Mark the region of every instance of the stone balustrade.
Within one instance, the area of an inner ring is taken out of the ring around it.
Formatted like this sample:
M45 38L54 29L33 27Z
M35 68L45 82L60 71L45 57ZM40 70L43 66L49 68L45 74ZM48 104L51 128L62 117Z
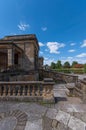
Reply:
M53 88L54 82L50 82L38 81L14 81L12 82L0 82L0 101L1 99L6 100L14 100L18 99L16 100L27 101L42 101L47 102L45 101L53 102L54 100L53 92Z
M73 74L69 74L53 71L55 70L48 70L40 69L39 72L40 72L40 76L44 78L53 78L53 80L59 83L59 82L63 83L61 82L70 83L76 83L78 80L78 76Z
M86 80L84 79L82 80L80 80L82 93L82 99L85 104L86 102Z

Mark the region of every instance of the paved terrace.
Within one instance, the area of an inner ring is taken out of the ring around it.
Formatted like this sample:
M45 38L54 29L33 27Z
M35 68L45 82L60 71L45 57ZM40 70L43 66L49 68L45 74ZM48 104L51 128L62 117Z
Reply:
M54 85L54 94L56 102L56 104L46 104L26 102L6 102L7 101L0 102L0 130L86 130L86 105L82 103L82 102L79 98L71 97L67 97L66 92L68 91L64 84L59 84L61 85Z

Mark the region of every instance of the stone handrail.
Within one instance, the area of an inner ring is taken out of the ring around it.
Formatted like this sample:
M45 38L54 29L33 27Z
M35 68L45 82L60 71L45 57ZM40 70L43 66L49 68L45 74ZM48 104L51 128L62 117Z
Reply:
M83 98L82 99L85 104L86 102L86 80L82 79L84 80L80 80L82 88L81 86L81 88L83 92Z
M73 74L66 74L61 72L57 72L53 70L47 70L41 69L39 70L40 74L40 76L41 74L44 79L44 77L47 78L53 78L54 81L64 81L66 83L76 83L78 80L78 76Z
M38 81L14 81L12 82L0 82L0 99L7 99L9 100L10 98L14 100L16 99L16 98L20 100L24 100L25 102L25 100L29 101L31 100L36 101L40 100L45 101L49 101L49 102L53 101L54 97L53 99L53 88L54 82L50 82Z

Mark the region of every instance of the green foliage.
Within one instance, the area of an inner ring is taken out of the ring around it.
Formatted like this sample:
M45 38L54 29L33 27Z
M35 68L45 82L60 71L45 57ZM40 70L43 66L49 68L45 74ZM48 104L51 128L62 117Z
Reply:
M50 67L52 67L50 68L58 72L68 73L81 74L86 73L86 65L85 63L83 68L76 68L72 67L73 66L78 65L78 62L77 61L73 61L73 62L71 67L71 65L70 64L67 60L62 66L60 59L59 61L58 59L57 63L52 62ZM83 64L82 63L82 65L83 65Z
M72 63L72 67L73 67L77 64L79 63L77 61L73 61Z
M53 61L51 64L51 69L55 69L56 67L56 65Z
M86 64L84 64L84 71L86 74Z
M64 68L70 68L70 64L67 60L64 64Z
M62 68L62 65L60 60L58 60L56 64L56 69L58 69Z
M60 69L56 69L57 72L68 73L81 74L85 73L84 72L84 69L82 68L77 68L79 69L75 68L64 68Z

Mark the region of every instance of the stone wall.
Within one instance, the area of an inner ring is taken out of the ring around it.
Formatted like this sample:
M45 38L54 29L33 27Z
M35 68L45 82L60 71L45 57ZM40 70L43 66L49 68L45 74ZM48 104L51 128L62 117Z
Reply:
M38 77L38 73L31 73L27 75L23 75L11 76L9 78L10 81L37 81L39 76Z
M34 42L36 41L30 41L32 42L28 41L23 42L25 43L16 43L18 46L24 50L24 52L22 56L22 60L23 68L26 70L31 70L35 69L35 62L36 62L38 61L35 61L35 55L36 55L34 50L36 49L37 51L36 52L38 53L38 48L36 48ZM37 55L38 58L38 54ZM37 64L38 64L39 63L37 63Z
M38 61L39 59L39 68L42 69L43 67L43 62L44 58L43 57L39 57Z
M63 83L61 82L68 83L76 83L78 79L78 76L73 75L69 74L62 73L50 70L48 70L40 69L39 72L41 77L46 78L54 78L52 79L58 83Z

